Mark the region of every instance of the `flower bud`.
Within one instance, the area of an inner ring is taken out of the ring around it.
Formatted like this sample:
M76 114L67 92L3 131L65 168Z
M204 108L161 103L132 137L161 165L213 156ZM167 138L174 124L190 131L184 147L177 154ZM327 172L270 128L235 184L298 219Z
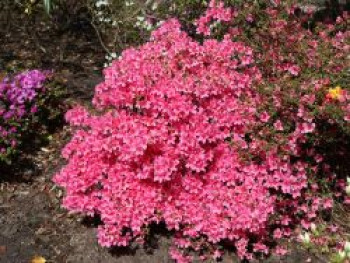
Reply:
M315 233L317 229L316 225L313 223L311 223L310 227L312 232Z
M338 251L339 258L342 260L344 260L346 256L346 255L345 251Z
M303 233L305 234L300 234L300 236L299 236L301 240L304 244L309 244L311 240L310 241L310 236L308 232Z
M347 185L347 187L345 189L347 195L350 196L350 185Z
M346 243L345 241L344 250L348 255L349 257L350 253L350 242L347 241Z

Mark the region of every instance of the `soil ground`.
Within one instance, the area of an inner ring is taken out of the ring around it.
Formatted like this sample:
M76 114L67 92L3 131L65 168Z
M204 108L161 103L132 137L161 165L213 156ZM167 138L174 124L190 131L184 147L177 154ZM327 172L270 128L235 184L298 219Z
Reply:
M52 183L51 178L65 162L60 158L60 150L70 137L70 130L68 126L63 126L56 131L49 144L41 146L39 150L31 153L26 157L26 163L19 163L15 169L2 172L0 182L0 263L28 263L35 255L44 257L48 262L66 263L123 263L172 262L169 258L167 250L169 246L170 240L167 232L156 228L153 236L144 248L124 248L106 249L99 246L96 239L96 224L94 220L70 214L59 206L64 193ZM68 101L72 102L88 104L92 97L95 85L102 80L101 74L104 57L103 51L92 28L83 24L74 29L60 31L41 21L22 21L23 17L17 17L22 23L9 25L2 23L0 30L0 70L11 68L36 68L53 69L56 74L65 79L68 91ZM322 256L313 254L300 248L295 248L287 256L280 258L272 258L260 262L327 262ZM238 262L232 254L225 256L223 262ZM40 30L36 29L41 26Z

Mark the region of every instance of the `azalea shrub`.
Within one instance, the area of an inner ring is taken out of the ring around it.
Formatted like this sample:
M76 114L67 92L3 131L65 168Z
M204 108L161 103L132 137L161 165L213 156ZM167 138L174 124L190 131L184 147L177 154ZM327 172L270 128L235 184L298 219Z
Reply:
M0 164L9 163L20 153L21 147L26 140L34 138L29 136L34 130L37 135L44 131L41 125L49 124L49 120L55 120L60 114L58 102L58 97L62 93L53 87L52 73L48 71L31 70L12 75L6 75L2 77L0 84Z
M335 199L349 204L345 191L347 165L339 169L338 160L346 160L349 150L349 102L347 56L349 49L348 13L343 13L332 23L316 22L311 29L306 26L313 17L311 12L301 12L298 6L279 1L267 2L263 5L254 0L227 7L222 2L211 1L206 11L194 22L196 36L185 31L177 19L169 19L153 32L148 42L136 48L128 48L104 70L105 80L96 87L93 103L95 109L92 113L80 106L68 111L66 118L76 131L62 153L68 163L53 179L67 191L62 204L71 211L100 217L101 223L98 229L98 241L103 246L127 246L132 242L144 243L151 224L164 223L174 234L170 255L178 262L190 262L198 256L202 260L209 256L216 259L222 256L224 244L234 246L239 257L247 259L272 253L284 254L287 250L277 241L294 236L298 226L308 229L319 214L331 210Z

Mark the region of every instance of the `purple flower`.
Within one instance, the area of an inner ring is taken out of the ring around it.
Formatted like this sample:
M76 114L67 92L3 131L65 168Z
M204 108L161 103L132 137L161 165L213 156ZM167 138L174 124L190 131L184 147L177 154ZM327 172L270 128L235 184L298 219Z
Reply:
M44 88L44 84L50 72L35 70L23 72L12 77L6 77L0 81L0 148L0 152L6 155L6 148L15 148L18 144L18 140L21 134L21 129L29 120L29 116L34 114L39 110L35 102L40 94L45 92ZM16 126L21 128L14 127Z

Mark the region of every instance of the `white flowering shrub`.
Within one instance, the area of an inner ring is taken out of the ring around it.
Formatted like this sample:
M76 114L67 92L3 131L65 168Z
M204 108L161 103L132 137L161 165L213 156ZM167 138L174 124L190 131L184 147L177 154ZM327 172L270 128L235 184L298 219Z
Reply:
M101 41L106 53L106 60L103 67L106 67L110 65L111 60L119 56L122 50L132 45L139 45L149 40L150 33L161 26L164 21L170 17L179 17L185 26L189 27L201 13L207 5L206 1L200 0L176 0L172 1L160 0L127 0L123 1L115 0L88 0L88 6L91 14L93 26L99 31ZM190 32L192 30L186 30Z

